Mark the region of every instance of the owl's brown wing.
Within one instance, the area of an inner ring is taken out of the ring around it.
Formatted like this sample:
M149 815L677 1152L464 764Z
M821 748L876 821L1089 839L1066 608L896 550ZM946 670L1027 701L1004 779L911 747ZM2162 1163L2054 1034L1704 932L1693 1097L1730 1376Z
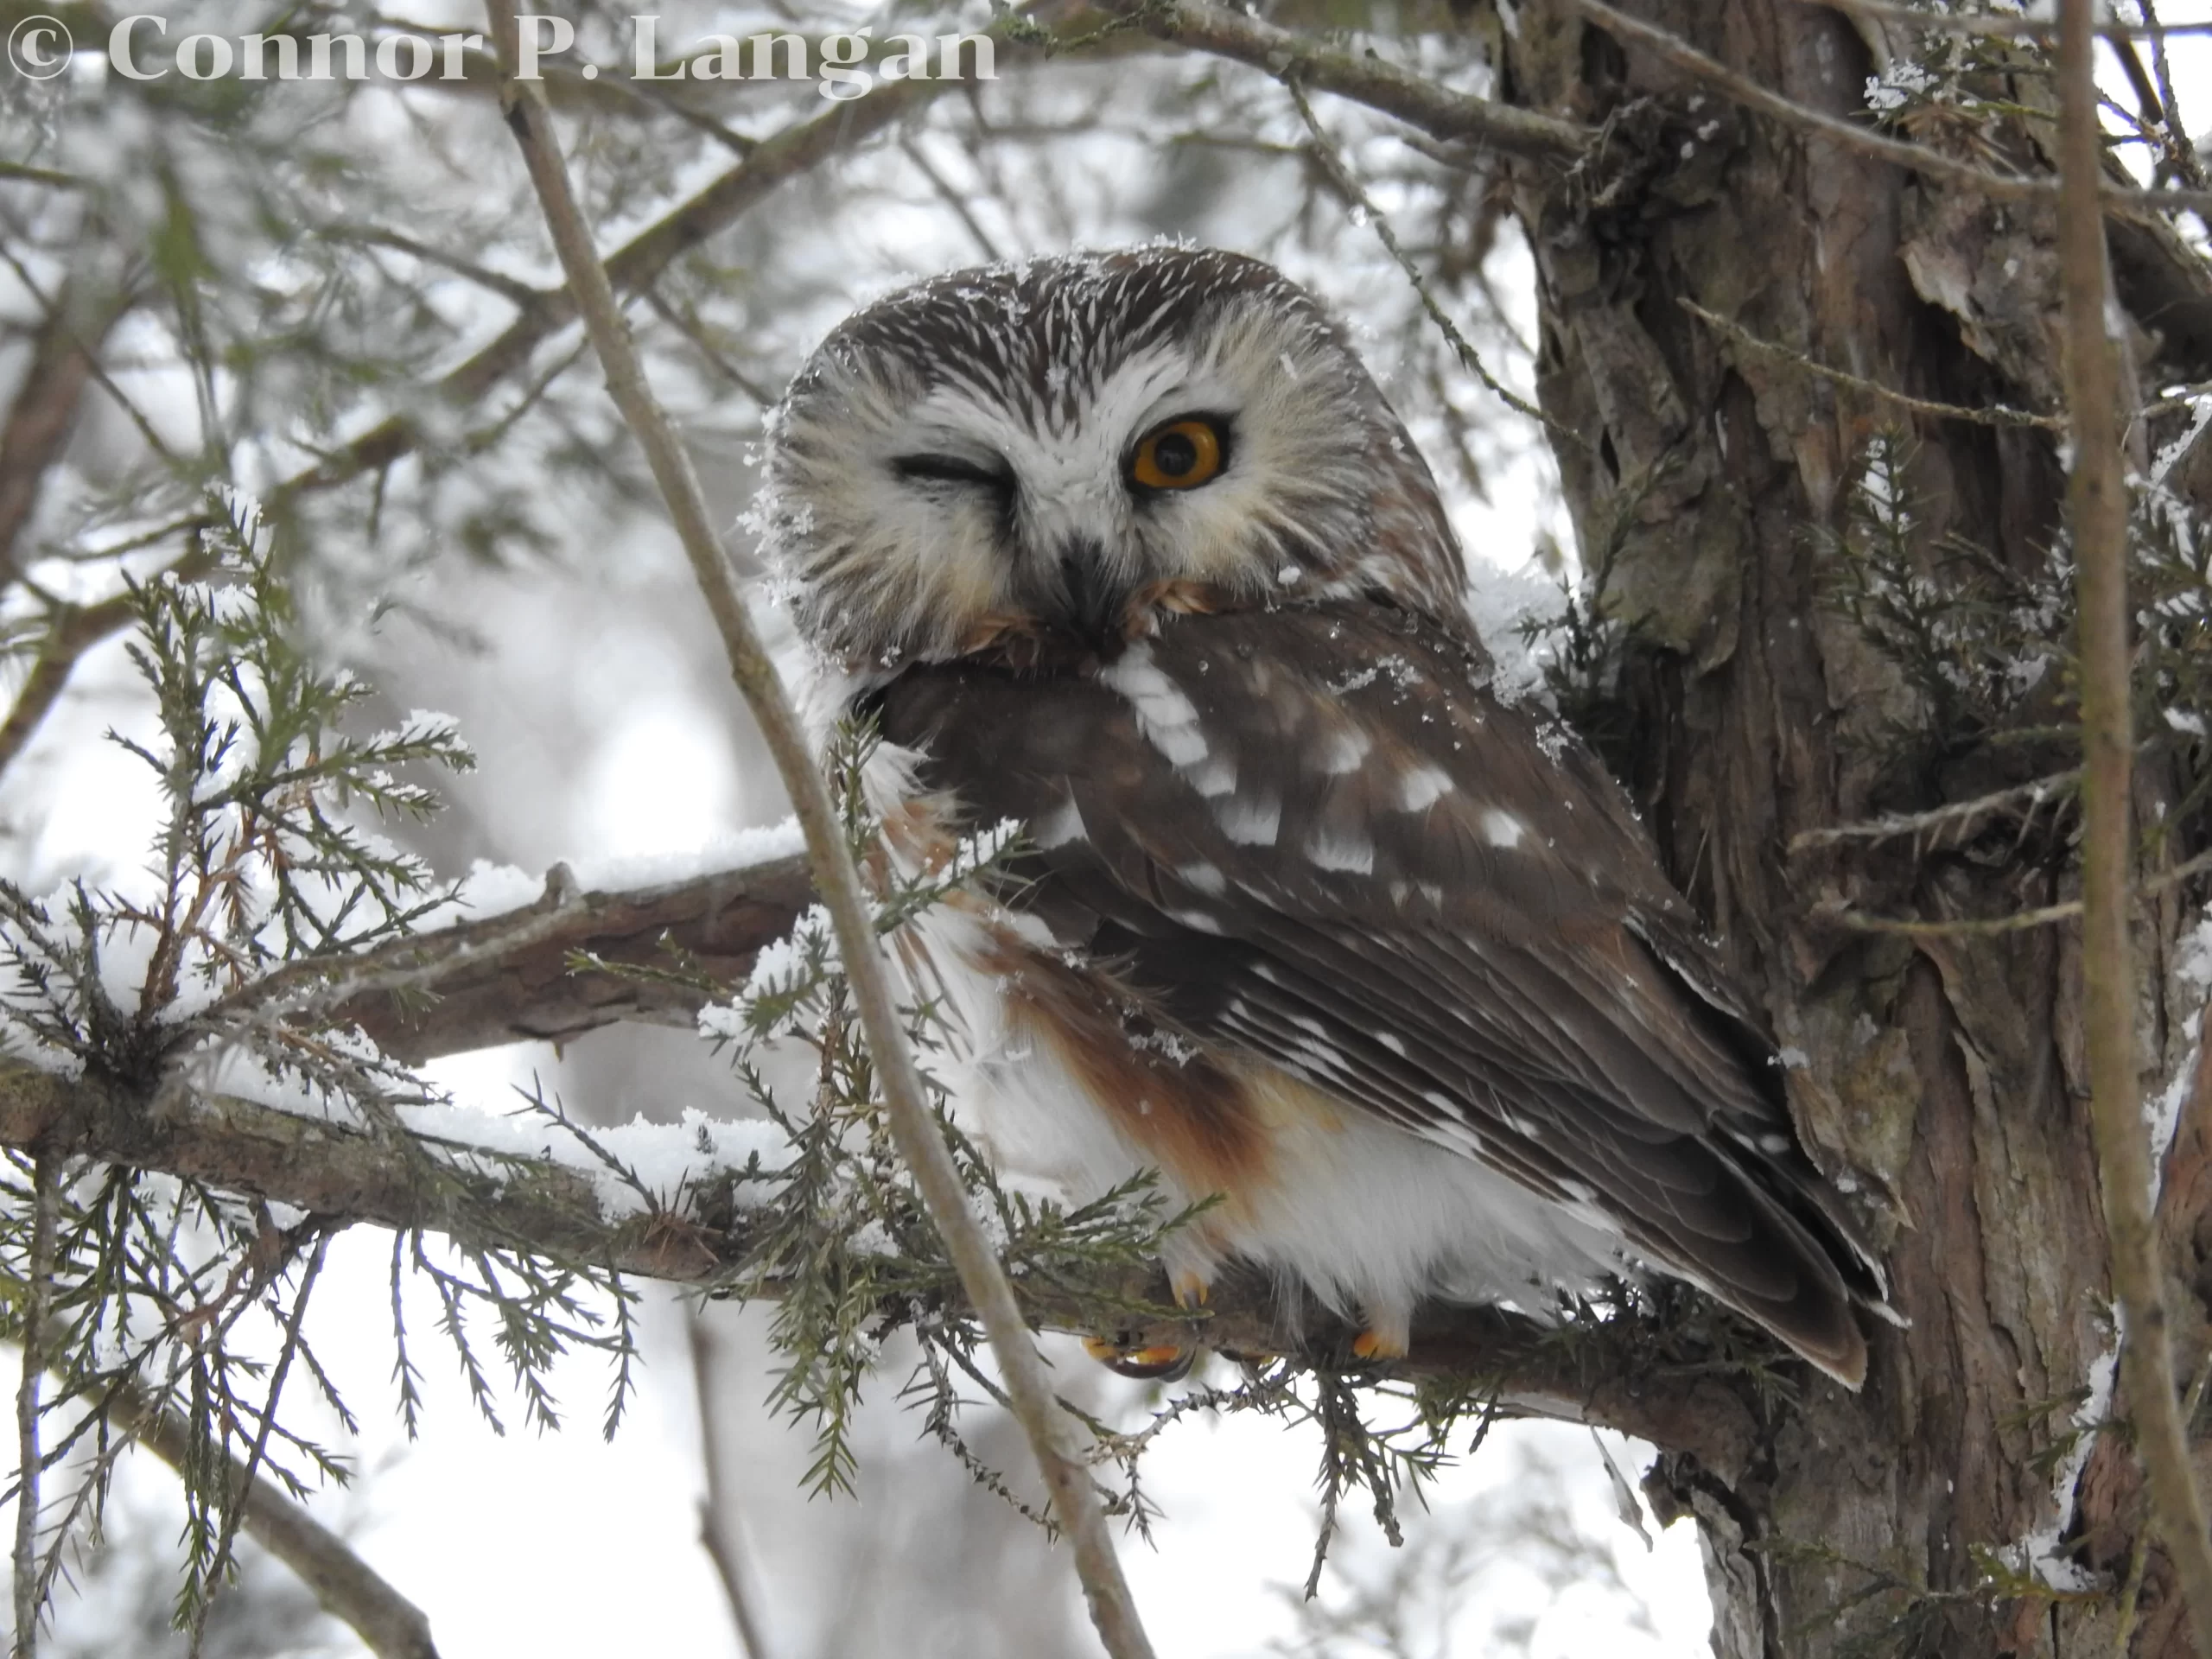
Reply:
M1699 1284L1839 1376L1856 1381L1866 1356L1852 1301L1879 1301L1879 1271L1794 1136L1774 1050L1737 1001L1617 786L1578 741L1539 710L1500 701L1479 652L1434 625L1384 604L1344 603L1173 620L1104 665L1042 676L967 662L911 669L879 694L886 737L928 751L925 784L952 792L974 820L1023 819L1037 845L1020 899L1065 943L1114 963L1162 1015L1204 1042L1250 1052L1428 1139L1491 1164L1556 1201L1601 1210L1652 1263Z

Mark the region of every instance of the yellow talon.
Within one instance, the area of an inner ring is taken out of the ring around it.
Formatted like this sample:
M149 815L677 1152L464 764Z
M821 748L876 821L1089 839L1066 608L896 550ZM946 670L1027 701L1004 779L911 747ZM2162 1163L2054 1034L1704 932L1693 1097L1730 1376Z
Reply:
M1186 1309L1206 1306L1210 1296L1210 1286L1205 1278L1193 1270L1181 1269L1171 1276L1171 1293L1177 1306Z
M1129 1348L1096 1338L1085 1338L1083 1342L1087 1352L1096 1361L1122 1376L1139 1380L1174 1381L1188 1373L1197 1356L1197 1350L1167 1343Z
M1384 1335L1370 1328L1359 1333L1351 1343L1351 1351L1358 1358L1370 1362L1403 1358L1408 1351L1406 1340L1402 1338Z

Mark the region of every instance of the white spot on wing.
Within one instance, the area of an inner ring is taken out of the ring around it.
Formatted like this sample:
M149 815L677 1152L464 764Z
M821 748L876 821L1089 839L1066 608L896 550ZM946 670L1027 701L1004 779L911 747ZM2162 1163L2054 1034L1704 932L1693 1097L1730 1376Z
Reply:
M1520 842L1526 832L1524 824L1511 814L1498 809L1491 809L1483 815L1483 826L1486 837L1492 845L1503 849L1512 849Z
M1213 798L1230 794L1236 787L1236 770L1233 759L1224 755L1209 755L1202 763L1190 768L1184 774L1188 783L1203 797Z
M1074 798L1070 794L1055 808L1034 820L1031 827L1032 839L1039 849L1049 849L1088 838L1087 830Z
M1404 1042L1394 1034L1387 1032L1378 1031L1373 1033L1376 1041L1392 1052L1402 1057L1407 1055L1408 1051Z
M1202 860L1177 867L1175 873L1187 885L1207 895L1217 897L1225 893L1228 887L1226 878L1218 868Z
M1273 846L1279 830L1282 807L1279 799L1269 798L1255 801L1238 798L1227 801L1217 808L1217 819L1228 839L1240 845Z
M1329 735L1321 755L1321 770L1331 775L1342 775L1356 770L1372 747L1372 741L1366 731L1357 726L1347 725Z
M1444 796L1452 792L1454 786L1449 775L1440 768L1423 765L1408 771L1400 780L1400 805L1406 812L1423 810Z
M1357 835L1339 835L1325 831L1315 834L1307 842L1306 854L1313 863L1323 869L1363 874L1372 874L1376 849L1371 841Z
M1139 640L1098 675L1100 681L1124 696L1132 706L1145 737L1173 765L1179 768L1196 766L1208 760L1208 745L1198 726L1198 714L1188 697L1154 662L1150 645Z

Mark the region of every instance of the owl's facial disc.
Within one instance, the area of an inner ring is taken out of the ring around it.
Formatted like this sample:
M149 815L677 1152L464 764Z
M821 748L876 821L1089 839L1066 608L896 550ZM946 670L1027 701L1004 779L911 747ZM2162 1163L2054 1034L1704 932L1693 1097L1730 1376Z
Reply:
M957 658L1012 628L1107 640L1141 594L1202 588L1214 608L1382 586L1438 609L1459 603L1458 555L1425 467L1342 334L1310 297L1262 264L1225 253L1160 247L953 273L882 299L836 330L802 372L772 422L761 519L768 556L791 582L798 623L812 640L851 664L885 672L910 659Z

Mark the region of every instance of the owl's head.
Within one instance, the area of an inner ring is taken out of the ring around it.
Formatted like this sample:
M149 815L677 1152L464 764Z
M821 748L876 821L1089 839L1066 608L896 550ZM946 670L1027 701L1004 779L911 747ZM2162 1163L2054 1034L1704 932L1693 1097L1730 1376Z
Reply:
M1381 589L1399 602L1442 617L1459 614L1465 575L1428 469L1337 324L1309 295L1262 262L1221 251L1156 246L955 272L893 294L847 320L817 349L772 420L761 518L772 563L794 586L799 626L817 645L856 667L957 657L1014 629L1103 643L1155 594L1177 594L1198 608Z

